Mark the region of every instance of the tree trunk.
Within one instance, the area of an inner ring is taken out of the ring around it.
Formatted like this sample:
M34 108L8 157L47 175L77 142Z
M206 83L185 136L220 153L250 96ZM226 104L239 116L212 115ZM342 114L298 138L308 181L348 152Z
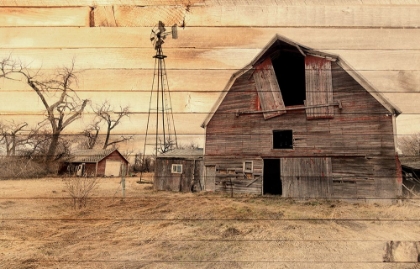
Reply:
M12 149L11 147L12 153L11 151L12 156L15 156L16 140L16 137L14 133L12 136Z
M56 150L58 145L59 140L60 132L56 132L58 133L53 133L52 136L51 143L50 143L48 151L46 155L45 160L46 163L48 168L50 168L50 162L54 159Z
M104 144L103 149L106 149L108 146L110 134L109 127L108 130L106 134L106 138Z

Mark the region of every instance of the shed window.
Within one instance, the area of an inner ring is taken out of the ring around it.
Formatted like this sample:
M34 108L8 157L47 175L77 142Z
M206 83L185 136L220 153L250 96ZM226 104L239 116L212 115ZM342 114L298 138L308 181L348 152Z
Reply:
M248 172L252 173L253 171L253 162L251 161L245 161L243 164L243 172Z
M293 149L293 134L292 130L274 130L273 133L273 149Z
M172 173L182 173L182 164L172 164L172 170L171 168Z

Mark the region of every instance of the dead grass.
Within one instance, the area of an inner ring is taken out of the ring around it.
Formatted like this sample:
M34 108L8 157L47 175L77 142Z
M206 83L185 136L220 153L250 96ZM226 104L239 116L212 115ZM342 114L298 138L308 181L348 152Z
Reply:
M0 159L0 180L11 179L39 178L46 176L48 172L45 166L30 159L25 158L21 157L4 157Z
M74 211L61 179L48 179L17 181L0 181L0 259L4 268L347 268L415 268L416 263L382 263L386 243L392 240L420 241L420 210L409 202L388 206L348 203L336 201L293 201L275 197L241 196L237 195L233 198L223 195L207 193L182 193L157 192L150 188L150 184L136 184L137 178L127 178L126 183L126 196L123 200L118 178L105 178L100 180L87 207Z

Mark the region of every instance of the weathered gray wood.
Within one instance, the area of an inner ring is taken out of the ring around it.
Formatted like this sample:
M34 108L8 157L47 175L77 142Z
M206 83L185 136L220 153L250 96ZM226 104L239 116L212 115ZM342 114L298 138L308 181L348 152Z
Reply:
M202 160L198 160L178 158L157 158L156 163L155 175L153 183L155 190L164 190L178 192L191 192L195 187L194 185L201 181L201 175L202 177L200 166L202 166ZM172 173L172 164L178 164L182 165L182 173Z
M327 106L315 108L307 108L306 111L308 119L325 118L332 118L334 114L333 99L332 79L331 70L331 61L309 55L305 57L305 71L306 93L306 101L305 106L309 107L321 105L327 105Z
M281 91L277 81L274 69L270 57L268 59L256 67L254 71L253 76L255 82L255 86L257 90L259 99L254 110L258 110L267 111L278 110L274 112L267 112L263 113L264 119L272 118L281 115L287 112L284 110L285 106L281 95ZM262 106L260 110L259 104Z
M374 183L369 181L360 183L353 183L356 178L333 164L327 166L332 168L325 173L329 175L342 173L343 182L331 185L326 185L324 190L328 190L328 195L339 197L369 197L373 196L390 197L396 193L395 158L394 137L392 125L392 119L385 108L340 67L336 63L332 63L332 73L333 101L341 100L343 108L334 107L334 118L307 121L304 109L300 110L290 110L287 114L267 120L260 114L255 114L236 116L235 111L255 109L254 105L258 95L252 83L252 70L239 77L232 86L206 128L206 161L211 157L211 163L218 165L225 163L230 167L235 163L240 163L247 158L258 156L265 158L293 158L299 165L290 169L301 170L311 171L306 168L300 168L299 159L303 158L304 162L314 157L338 157L359 158L363 159L377 156L376 161L363 162L364 167L355 168L354 174L360 169L371 169L375 171L372 175L375 179ZM272 130L293 130L294 148L290 149L273 150L272 145ZM310 189L318 189L319 184L315 186L308 183L303 185L304 189L298 188L289 192L298 197L307 197L311 195ZM379 186L379 190L372 193L372 189ZM385 173L385 167L391 167ZM226 157L233 158L227 162ZM219 157L221 162L216 162Z
M282 196L286 197L303 198L329 198L332 194L332 176L331 158L281 158L281 172L282 188L283 192Z
M205 185L205 190L208 191L215 191L215 184L216 170L216 166L214 165L207 165L205 168L205 175L204 173L205 181L204 179Z

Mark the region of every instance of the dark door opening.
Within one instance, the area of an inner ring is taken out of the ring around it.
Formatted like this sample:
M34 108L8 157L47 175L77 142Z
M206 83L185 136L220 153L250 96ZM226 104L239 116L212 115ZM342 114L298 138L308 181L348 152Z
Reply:
M282 195L282 186L280 168L280 159L264 159L263 178L263 194L267 194Z

